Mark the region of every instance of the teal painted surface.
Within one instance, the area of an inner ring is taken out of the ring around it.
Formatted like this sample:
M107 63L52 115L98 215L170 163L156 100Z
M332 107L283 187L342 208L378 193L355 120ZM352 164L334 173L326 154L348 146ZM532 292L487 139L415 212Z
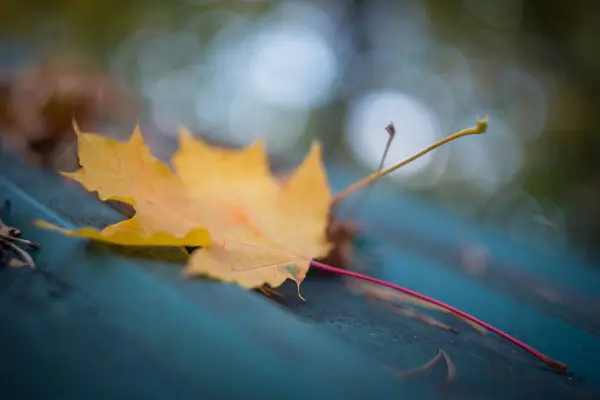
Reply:
M483 245L496 259L517 265L521 269L533 272L562 285L568 285L580 291L600 295L600 268L596 268L586 263L573 251L567 250L562 254L554 256L543 254L522 244L508 240L502 233L470 223L460 216L450 213L424 201L405 196L399 196L384 184L380 184L367 201L368 212L361 214L361 218L372 225L382 224L403 226L417 233L423 234L450 244L458 245L469 244ZM361 177L328 164L332 185L339 190L358 180Z
M179 267L156 261L130 260L107 251L89 248L84 241L38 230L27 224L37 217L68 227L88 213L103 221L119 218L116 213L76 189L56 188L57 180L51 176L35 181L21 169L12 173L16 186L0 176L0 194L13 202L10 222L18 224L27 238L44 244L35 257L44 275L26 270L2 270L0 276L7 288L1 295L0 319L11 328L0 333L3 340L3 359L16 360L1 366L14 389L32 395L53 394L62 398L129 398L198 398L209 395L224 398L247 398L252 395L292 398L364 398L368 396L384 398L400 393L423 393L421 385L399 383L375 363L363 358L358 351L342 344L257 295L233 286L201 281L184 281L179 275ZM51 302L40 293L47 289L49 275L69 289L57 295L61 299ZM22 298L43 296L35 306ZM14 279L20 279L28 283L15 288ZM21 185L32 189L28 194ZM44 205L37 197L48 200Z
M507 297L500 295L474 283L468 278L451 273L436 265L396 251L389 247L386 252L393 255L379 274L379 278L408 287L457 307L507 332L552 357L568 364L574 371L592 381L600 382L600 341L597 336L593 336L553 318L548 317Z
M197 398L198 394L217 393L237 398L250 391L254 393L343 398L386 398L404 395L413 398L444 397L529 398L550 394L566 395L598 388L598 338L516 302L507 294L500 294L433 263L400 251L390 243L378 242L371 247L382 256L372 274L444 300L501 327L552 356L572 364L574 378L556 376L538 369L539 363L496 337L481 337L463 327L460 335L449 334L371 307L335 282L307 281L303 288L307 303L294 301L296 288L292 288L284 309L261 297L230 285L181 279L177 266L157 261L129 259L81 241L21 225L27 237L45 243L38 257L51 273L72 287L72 297L44 310L27 311L3 337L18 345L10 353L18 356L21 369L33 365L33 374L48 377L39 387L76 397L83 392L123 394L126 386L133 396L175 396ZM65 184L53 174L38 175L24 167L9 169L5 159L0 169L11 181L0 180L1 193L20 201L22 208L13 205L14 218L20 225L39 217L62 224L99 226L122 219L112 210L101 205L75 184ZM464 224L449 214L445 220L441 211L407 200L386 198L385 191L366 207L364 222L368 224L378 212L392 224L411 223L409 227L449 241ZM461 382L454 393L440 385L440 372L427 379L401 383L391 379L387 366L409 369L430 359L438 346L448 350L455 361ZM8 321L26 307L19 301L19 290L13 290L0 310L2 321ZM334 185L343 187L343 174L334 174ZM12 385L32 389L23 378ZM68 316L62 326L55 314ZM9 281L6 274L28 274L4 271L0 276ZM115 378L106 377L110 370ZM35 287L28 294L34 297Z

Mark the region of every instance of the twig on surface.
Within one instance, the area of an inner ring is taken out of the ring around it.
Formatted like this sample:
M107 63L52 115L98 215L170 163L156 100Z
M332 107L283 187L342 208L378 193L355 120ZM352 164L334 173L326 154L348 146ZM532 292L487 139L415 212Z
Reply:
M459 309L433 298L407 288L369 276L358 273L337 268L323 263L316 260L311 261L311 267L318 268L331 272L366 281L395 290L399 291L445 309L483 327L526 351L539 359L558 372L563 373L568 373L568 366L562 362L556 361L525 343L504 332L490 324L479 319Z
M6 224L1 218L4 214L8 214L10 211L10 201L4 201L0 207L0 248L1 254L5 253L10 253L17 257L10 257L7 259L6 266L14 268L19 268L27 266L35 270L35 262L29 253L17 245L17 243L22 244L33 250L38 248L41 244L20 238L21 231Z

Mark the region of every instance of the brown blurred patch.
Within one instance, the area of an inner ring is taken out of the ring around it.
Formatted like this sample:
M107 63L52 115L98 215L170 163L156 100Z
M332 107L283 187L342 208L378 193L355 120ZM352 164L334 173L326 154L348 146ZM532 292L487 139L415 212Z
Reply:
M328 224L326 231L326 239L334 245L327 256L321 260L323 263L343 269L347 269L351 263L354 257L354 246L356 237L359 231L357 224L349 220L338 220L330 213Z
M0 146L23 156L31 162L43 166L68 170L77 168L77 159L75 147L75 136L72 123L74 117L83 129L92 129L115 121L135 119L138 108L137 101L130 91L109 74L92 68L84 62L74 58L56 56L39 64L32 65L16 70L0 70Z

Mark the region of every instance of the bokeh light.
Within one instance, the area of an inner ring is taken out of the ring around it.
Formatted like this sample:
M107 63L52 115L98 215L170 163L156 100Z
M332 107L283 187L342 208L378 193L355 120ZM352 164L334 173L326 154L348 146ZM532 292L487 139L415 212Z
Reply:
M46 8L14 25L19 33L3 42L0 59L6 67L19 63L20 54L38 53L37 49L21 51L32 44L53 49L95 50L109 67L107 73L142 96L144 108L139 118L151 124L148 135L161 136L155 143L171 143L182 124L198 135L223 143L241 146L263 136L271 155L296 157L311 139L323 140L328 155L348 157L343 161L360 173L377 168L387 138L383 127L392 121L399 132L386 161L389 166L451 133L469 126L485 113L490 117L490 128L485 137L470 137L448 144L385 179L390 187L433 198L456 210L469 202L474 209L510 190L522 191L524 197L551 198L556 204L548 218L559 232L574 218L584 222L592 211L578 205L594 203L577 198L599 190L568 189L573 184L600 188L592 168L576 167L594 158L577 156L582 149L596 148L589 124L595 119L594 102L585 100L593 94L595 69L600 63L592 44L598 17L578 7L570 8L559 29L553 24L535 25L557 10L551 3L544 7L520 0L463 0L449 3L429 0L374 1L239 1L229 2L184 0L167 4L121 5L118 15L97 16L84 4L69 10L66 4L50 17ZM572 153L566 166L560 158L568 147ZM546 151L554 145L553 162L546 163ZM588 146L576 144L579 139L592 143Z
M304 28L297 28L286 26L282 28L274 27L253 38L254 55L250 61L248 67L250 75L249 80L254 89L267 101L291 108L300 109L307 109L319 107L327 103L331 98L338 71L336 57L324 38L314 32Z
M351 107L348 120L346 124L349 136L348 140L350 148L356 158L362 161L371 169L376 169L384 152L388 137L384 129L391 120L395 124L397 135L389 150L387 166L405 159L433 143L441 137L441 131L435 114L416 98L402 93L385 91L369 93L359 98ZM431 171L432 163L444 163L444 157L435 156L431 153L404 167L392 175L393 179L419 185L432 184L432 176L425 177L427 172Z

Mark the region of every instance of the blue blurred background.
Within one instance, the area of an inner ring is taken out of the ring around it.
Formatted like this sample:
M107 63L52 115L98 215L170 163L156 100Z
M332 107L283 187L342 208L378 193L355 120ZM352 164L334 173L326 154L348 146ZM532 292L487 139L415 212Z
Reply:
M48 146L48 138L61 138L69 131L72 112L67 103L90 103L87 114L76 113L85 129L102 129L104 133L126 137L138 118L143 122L145 134L158 155L166 158L175 147L174 136L181 125L218 142L244 146L257 137L266 137L272 157L297 161L314 138L324 141L327 159L360 176L376 169L388 138L383 128L392 120L399 132L389 152L387 165L400 160L452 132L472 125L483 113L489 116L490 128L485 136L460 140L433 152L385 179L385 185L395 191L430 200L482 224L504 230L512 240L553 255L577 248L577 254L593 257L598 242L600 214L594 202L600 189L596 150L598 118L595 108L599 85L600 55L595 48L600 16L596 2L582 0L570 2L531 0L434 0L222 1L188 0L157 1L5 0L0 18L0 62L2 81L0 122L12 138L3 142L27 141L31 152L55 152L54 159L73 158L73 148Z

